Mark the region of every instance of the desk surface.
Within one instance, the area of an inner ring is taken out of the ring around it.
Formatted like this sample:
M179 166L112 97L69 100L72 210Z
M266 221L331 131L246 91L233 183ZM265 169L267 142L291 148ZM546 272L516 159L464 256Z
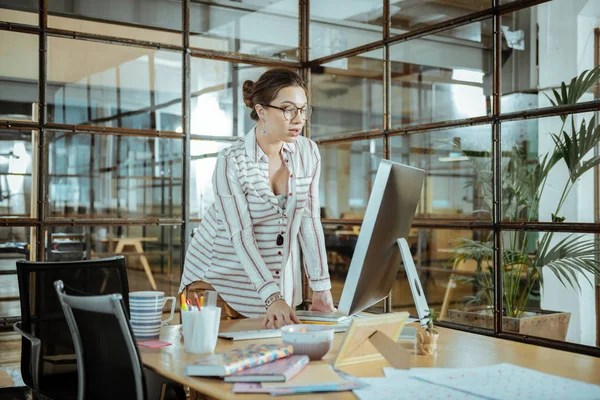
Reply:
M600 384L600 358L587 356L454 330L439 328L440 334L437 358L416 355L413 349L413 341L400 341L411 354L411 367L448 367L463 368L489 365L505 362L551 374L591 383ZM225 383L220 379L191 377L185 376L183 372L184 365L190 364L200 359L201 355L186 353L178 334L180 325L164 327L160 338L174 344L170 346L156 349L140 348L143 364L160 374L194 389L210 397L221 399L233 398L231 391L233 385ZM387 361L381 360L341 368L344 372L357 376L368 377L383 376L382 368L388 366ZM222 322L220 331L239 331L259 328L261 319L245 319L242 320ZM220 352L254 343L280 343L281 338L250 341L229 341L220 338L215 352ZM333 348L321 362L333 363L340 346L344 333L336 333ZM310 398L345 399L356 399L352 392L324 394L309 394ZM250 400L271 398L270 395L246 395L234 396ZM306 399L307 395L302 396L284 396L288 399L302 398Z

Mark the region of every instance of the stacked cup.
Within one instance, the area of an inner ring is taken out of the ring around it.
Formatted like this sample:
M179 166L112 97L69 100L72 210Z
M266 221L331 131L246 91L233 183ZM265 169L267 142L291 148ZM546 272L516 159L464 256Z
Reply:
M166 298L164 292L156 291L141 291L129 293L130 313L130 321L136 341L155 340L159 338L161 325L163 324L162 317L163 308L168 300L171 300L171 306L170 317L163 322L165 323L170 321L174 318L175 304L175 297L169 296Z

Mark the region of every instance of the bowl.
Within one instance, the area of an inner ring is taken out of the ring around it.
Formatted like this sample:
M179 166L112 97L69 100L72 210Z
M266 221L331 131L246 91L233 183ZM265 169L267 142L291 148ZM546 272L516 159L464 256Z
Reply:
M298 324L294 325L288 325L281 328L282 334L282 340L284 344L293 346L295 355L308 355L310 360L318 360L324 357L331 348L334 336L334 328L321 325Z

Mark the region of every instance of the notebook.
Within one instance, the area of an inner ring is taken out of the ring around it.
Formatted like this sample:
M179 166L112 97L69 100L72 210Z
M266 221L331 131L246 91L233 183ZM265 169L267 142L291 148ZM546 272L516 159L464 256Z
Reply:
M311 363L296 376L289 381L284 383L277 383L273 382L265 383L235 383L233 389L233 393L268 393L272 395L286 395L300 393L313 393L324 392L347 391L355 389L361 386L358 382L345 380L328 364Z
M265 364L244 370L225 377L224 382L286 382L299 373L309 362L309 357L305 355L293 355Z
M293 349L292 345L269 344L254 344L244 347L235 349L222 353L212 354L205 357L199 362L184 367L184 374L188 376L203 376L224 377L243 370L272 362L278 359L288 357L293 353Z
M342 322L350 318L349 316L344 314L340 312L321 312L315 311L297 310L296 314L301 321L312 322L319 322L337 324Z

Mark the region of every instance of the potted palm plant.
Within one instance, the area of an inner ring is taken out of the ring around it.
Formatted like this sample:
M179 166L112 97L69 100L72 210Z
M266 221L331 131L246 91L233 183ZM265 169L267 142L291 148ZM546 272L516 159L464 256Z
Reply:
M551 271L564 286L580 290L582 284L594 285L588 274L600 275L599 253L593 241L580 234L571 234L557 239L554 232L526 232L504 232L501 237L503 293L503 330L565 341L570 314L528 309L528 303L543 284L543 270ZM541 200L551 171L560 163L565 163L569 175L555 210L549 217L554 222L564 222L561 211L567 197L581 176L600 164L600 157L587 156L600 143L600 127L595 117L576 125L574 115L562 115L560 131L550 134L556 146L532 165L528 163L526 154L520 148L515 148L504 158L501 175L502 185L502 208L504 221L538 221ZM477 265L473 276L454 278L460 281L473 283L477 289L463 310L448 310L446 320L489 328L493 328L494 269L493 264L493 238L491 234L478 240L458 239L453 250L452 262L459 263L472 259ZM489 168L490 153L459 149L473 164L476 174L472 184L478 188L482 196L483 212L492 213L492 172ZM569 84L562 83L560 90L553 90L554 98L547 96L553 106L574 104L599 80L600 66L573 78Z

